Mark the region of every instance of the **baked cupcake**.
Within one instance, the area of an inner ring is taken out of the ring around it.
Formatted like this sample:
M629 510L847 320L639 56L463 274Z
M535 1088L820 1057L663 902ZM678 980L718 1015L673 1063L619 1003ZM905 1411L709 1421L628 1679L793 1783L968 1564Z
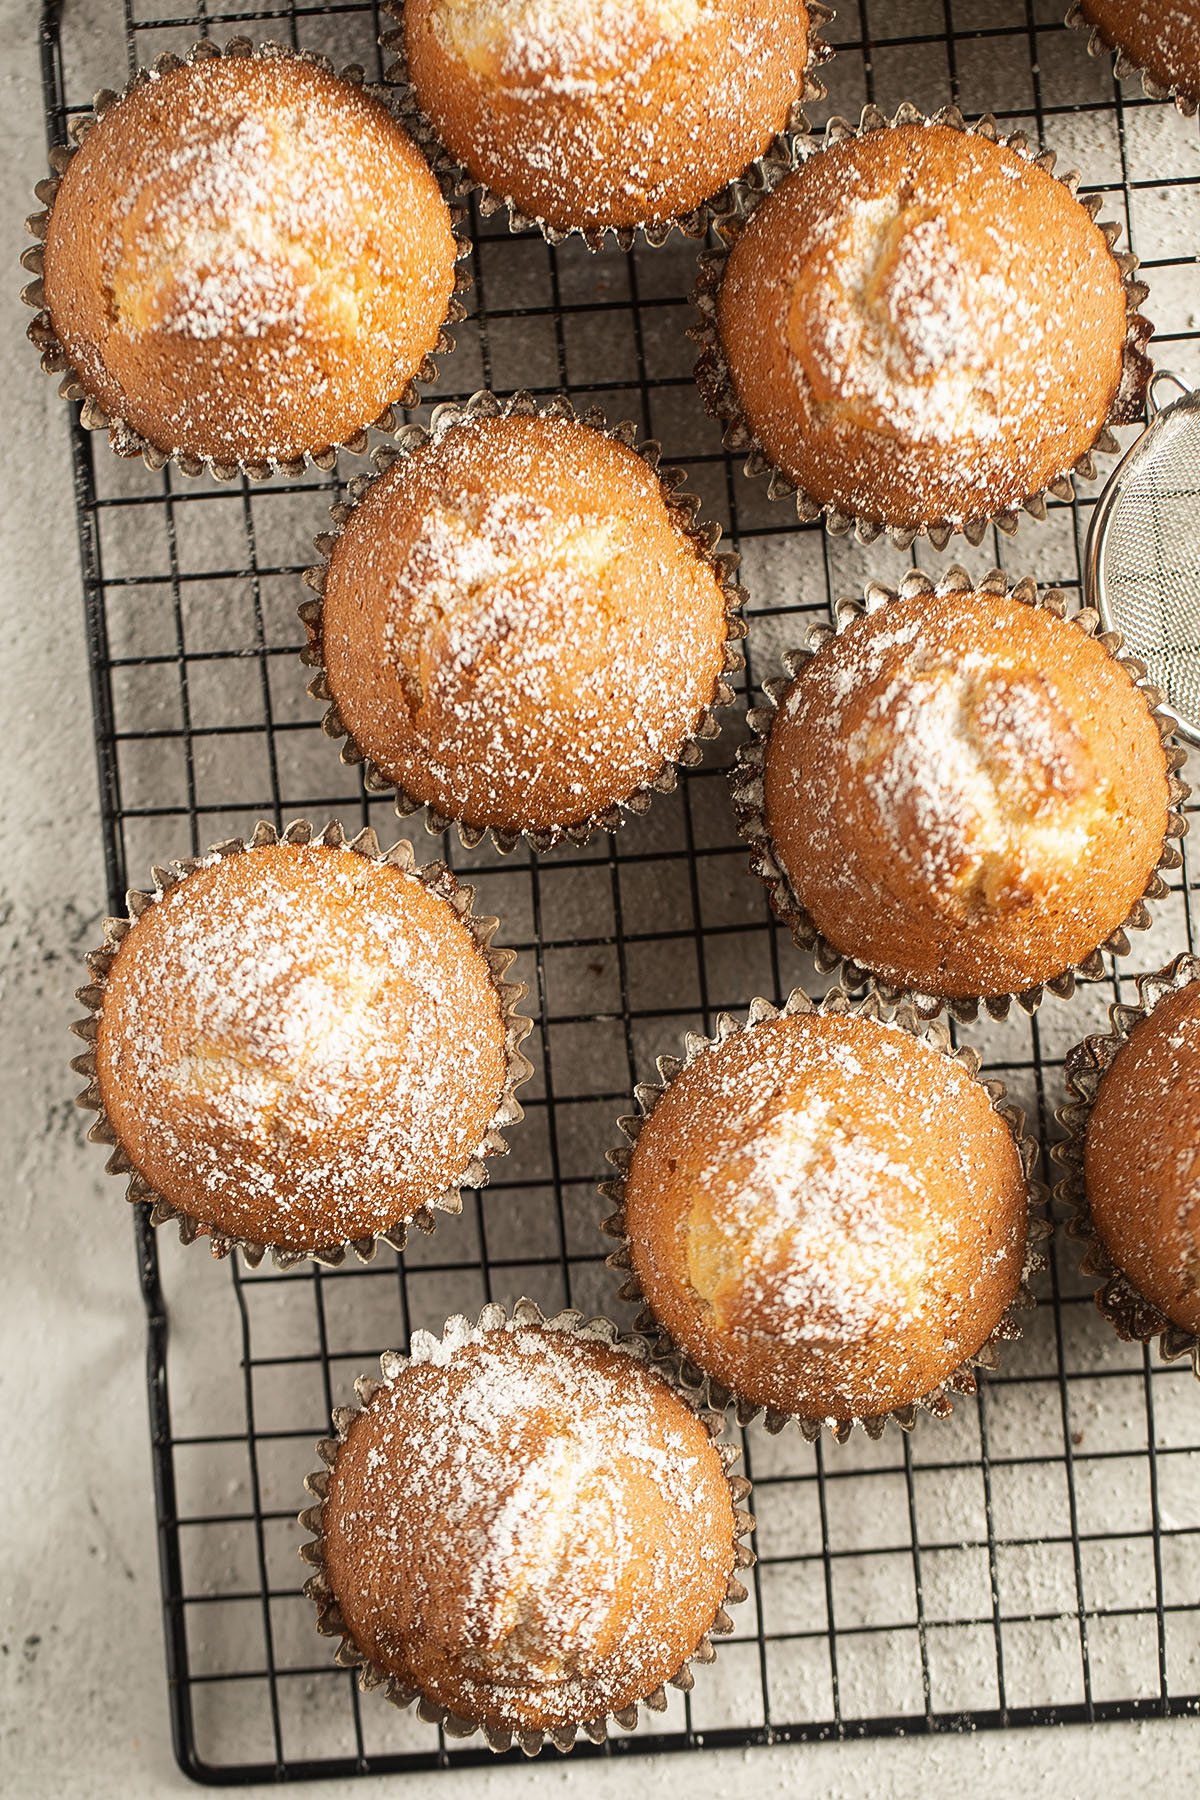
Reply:
M674 786L676 764L700 761L697 739L717 735L711 708L733 699L724 674L740 665L734 559L711 554L720 529L693 526L691 499L674 493L678 471L657 472L657 445L637 453L631 425L606 433L595 414L580 422L565 401L540 414L526 395L505 407L485 393L465 407L439 407L430 433L413 429L407 454L380 453L378 478L352 488L353 505L333 509L340 530L317 543L329 562L309 577L324 599L302 611L313 641L305 660L322 668L310 691L333 702L325 728L350 740L342 756L367 761L369 786L397 788L402 813L424 806L432 831L456 820L471 845L490 829L503 850L525 832L538 848L620 824L620 808L644 811L652 789Z
M775 711L751 714L762 740L743 749L732 781L739 821L776 910L828 969L844 959L853 984L868 972L893 991L913 991L926 1011L946 1002L961 1016L972 1016L980 999L1001 1016L1014 995L1031 1011L1046 988L1069 995L1077 972L1099 975L1101 950L1128 951L1126 929L1150 922L1144 899L1167 891L1157 870L1180 862L1170 838L1182 834L1180 752L1163 744L1169 725L1140 665L1119 658L1119 639L1097 636L1094 613L1066 618L1064 596L1024 581L1012 590L999 570L975 587L964 570L953 567L938 584L914 570L898 595L874 586L863 603L843 603L835 630L818 626L809 648L786 659L791 680L768 684Z
M624 1293L647 1303L639 1326L656 1327L712 1386L714 1401L732 1395L747 1414L764 1407L770 1429L795 1416L811 1437L827 1422L844 1436L857 1419L878 1435L890 1413L911 1425L915 1405L947 1413L947 1389L972 1390L971 1363L991 1361L994 1341L1017 1334L1009 1316L1029 1268L1028 1172L1035 1152L997 1084L979 1083L974 1052L951 1053L945 1031L920 1036L911 1013L888 1021L873 1001L857 1013L839 990L818 1010L798 991L779 1014L763 1000L753 1002L746 1030L723 1015L716 1041L689 1038L687 1061L659 1060L664 1086L637 1090L643 1118L622 1121L634 1148L609 1156L623 1178L605 1188L621 1205L605 1229L626 1241L611 1262L632 1272Z
M336 825L315 839L302 823L278 839L271 827L156 875L154 894L130 893L130 920L109 920L104 949L88 957L96 985L79 993L95 1016L78 1029L95 1047L74 1065L91 1078L81 1101L102 1114L90 1135L116 1147L110 1169L131 1173L130 1198L155 1202L154 1222L176 1217L185 1240L207 1235L217 1255L237 1244L256 1262L269 1247L281 1263L309 1255L340 1262L348 1245L368 1256L378 1234L401 1249L409 1221L432 1229L433 1209L460 1210L459 1185L481 1186L488 1180L482 1157L507 1149L497 1128L522 1116L511 1090L530 1070L516 1046L530 1027L514 1010L525 990L502 981L514 953L489 949L496 920L471 918L470 896L440 864L418 872L407 843L382 856L370 831L347 843Z
M1092 54L1116 52L1116 73L1121 79L1140 74L1147 95L1155 99L1173 98L1181 111L1192 115L1200 102L1200 0L1172 0L1168 5L1159 0L1073 0L1067 23L1092 31L1089 47Z
M1069 1135L1055 1151L1067 1172L1059 1193L1074 1214L1071 1230L1087 1244L1084 1272L1104 1277L1095 1298L1121 1337L1145 1341L1158 1335L1167 1359L1188 1355L1200 1377L1200 960L1182 955L1166 969L1137 980L1137 1005L1114 1005L1110 1010L1111 1031L1085 1039L1067 1056L1066 1071L1070 1103L1058 1114Z
M1149 368L1138 346L1151 329L1133 310L1147 290L1124 279L1137 264L1110 249L1117 228L1094 224L1095 205L1075 199L1073 177L1058 181L1021 136L998 142L991 119L969 132L951 111L931 121L904 107L891 124L869 107L857 134L841 120L830 125L825 143L743 220L734 214L720 228L733 249L705 258L698 298L704 318L697 374L708 408L732 422L731 446L752 447L796 494L802 519L825 513L831 529L858 528L867 539L887 527L902 543L925 531L941 542L959 528L978 542L987 521L1012 526L1022 505L1041 512L1045 491L1068 494L1070 472L1088 469L1093 448L1116 448L1107 427L1131 414Z
M530 1754L548 1738L565 1751L580 1728L599 1741L611 1716L632 1727L641 1703L661 1711L664 1682L691 1687L690 1660L711 1661L710 1633L730 1630L724 1603L745 1596L734 1572L754 1559L737 1542L753 1522L735 1507L750 1485L726 1475L737 1451L714 1440L721 1418L697 1415L676 1390L647 1366L645 1344L617 1338L613 1326L568 1312L546 1322L532 1302L520 1301L511 1320L496 1305L484 1309L477 1326L451 1319L441 1340L416 1332L409 1357L384 1356L382 1380L356 1383L364 1407L335 1414L338 1440L318 1446L328 1469L307 1484L322 1503L300 1517L318 1536L302 1553L319 1568L305 1589L317 1602L319 1630L343 1638L338 1661L361 1664L363 1686L382 1685L397 1705L421 1699L421 1714L459 1736L481 1727L494 1749L507 1749L515 1736Z
M610 227L628 243L639 226L660 242L675 221L695 235L705 228L701 205L747 168L785 128L803 126L800 102L825 92L808 71L829 53L813 34L830 12L801 0L630 0L620 6L582 0L391 0L401 28L385 40L402 58L389 77L412 83L413 98L452 158L486 191L492 207L507 202L515 226L538 221L552 241L577 228L595 244Z
M170 57L138 75L122 97L97 96L98 114L56 181L39 190L51 209L31 225L46 239L32 299L46 308L30 331L54 368L68 366L87 403L85 423L108 423L115 448L159 464L172 454L192 473L208 462L219 472L299 466L307 455L332 462L334 445L361 446L363 430L399 401L416 402L411 383L442 339L455 285L456 244L449 209L422 154L381 103L316 59L274 49L253 55L244 41L220 54L200 46L186 63Z

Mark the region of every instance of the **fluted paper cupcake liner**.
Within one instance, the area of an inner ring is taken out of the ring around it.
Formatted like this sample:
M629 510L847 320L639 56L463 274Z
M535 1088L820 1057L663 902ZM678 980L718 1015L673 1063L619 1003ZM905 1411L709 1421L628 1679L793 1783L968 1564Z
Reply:
M524 1118L514 1090L533 1073L519 1047L533 1026L517 1009L527 992L525 985L504 979L517 953L491 945L499 920L473 915L473 889L460 884L442 862L418 867L410 844L402 840L384 853L373 830L366 827L349 840L336 820L319 832L302 819L280 831L261 821L248 840L234 839L214 845L204 855L153 868L154 890L129 890L127 917L105 919L102 945L85 956L92 982L76 991L88 1014L70 1029L93 1047L72 1059L71 1067L88 1081L75 1103L99 1115L86 1134L90 1140L112 1147L106 1166L109 1173L128 1176L127 1200L150 1205L152 1225L175 1221L184 1245L206 1236L215 1258L239 1249L249 1265L257 1266L269 1250L276 1267L286 1268L307 1260L338 1267L350 1251L362 1262L371 1260L380 1241L403 1252L411 1225L427 1233L435 1228L437 1212L456 1214L462 1210L462 1188L482 1188L489 1182L485 1158L508 1153L502 1129ZM105 1109L98 1082L95 1049L107 978L120 946L137 919L171 887L213 859L252 853L265 845L311 843L346 849L369 860L394 864L448 903L484 954L501 1004L507 1064L505 1086L492 1123L455 1185L386 1231L355 1240L295 1250L222 1233L159 1194L132 1164Z
M398 116L423 149L449 192L459 199L475 199L481 217L487 218L504 209L511 234L538 230L549 244L556 246L578 234L590 250L599 250L610 233L621 250L629 250L640 239L654 249L664 245L676 229L689 238L704 238L709 226L726 211L740 182L751 185L768 179L767 170L781 158L791 160L793 137L810 129L803 107L825 97L826 89L814 71L833 57L836 51L818 34L836 15L818 0L809 0L810 34L804 89L793 103L783 131L739 176L697 207L670 219L636 226L575 227L561 229L521 211L514 202L474 179L443 145L435 127L422 110L411 83L407 64L404 22L404 0L385 0L382 10L397 22L380 35L381 48L396 57L385 69L385 80L395 85Z
M1086 1037L1067 1054L1064 1069L1068 1100L1054 1113L1066 1136L1050 1152L1063 1171L1053 1196L1067 1214L1066 1231L1082 1248L1080 1273L1100 1279L1093 1295L1097 1308L1123 1340L1147 1343L1158 1337L1160 1354L1167 1362L1189 1357L1194 1375L1200 1381L1200 1336L1170 1321L1113 1262L1096 1227L1087 1198L1084 1176L1084 1149L1089 1122L1102 1079L1134 1031L1166 995L1200 979L1200 959L1185 953L1176 957L1165 969L1136 977L1137 1004L1113 1003L1109 1009L1110 1031Z
M768 705L749 709L748 720L755 737L740 746L729 778L738 828L750 847L751 868L765 884L774 913L788 927L797 946L812 953L821 973L837 972L839 980L851 988L869 980L889 1004L906 998L922 1018L933 1018L944 1010L961 1023L977 1018L981 1006L994 1019L1006 1018L1013 1003L1032 1015L1047 992L1064 999L1072 997L1078 980L1095 981L1105 976L1104 953L1125 956L1130 950L1129 932L1147 928L1152 921L1148 903L1170 892L1163 873L1180 868L1182 857L1177 844L1189 827L1183 804L1191 790L1178 774L1186 759L1184 750L1170 741L1174 725L1161 692L1149 682L1144 664L1122 653L1122 634L1102 631L1099 615L1090 608L1068 615L1066 594L1055 588L1040 590L1030 577L1011 585L1003 571L994 570L978 580L955 564L936 580L917 568L905 574L897 591L872 582L862 598L840 599L834 607L835 623L811 626L804 647L787 652L782 659L786 675L762 684ZM787 873L775 853L763 809L763 770L775 712L808 662L834 636L898 598L983 591L1046 610L1097 640L1143 693L1164 744L1170 809L1161 852L1143 893L1124 920L1088 957L1057 975L1019 991L969 997L934 996L892 982L834 947L821 933L795 893Z
M43 248L61 178L84 138L114 105L149 80L188 63L220 57L293 57L337 74L387 106L388 90L365 83L362 67L353 64L339 71L321 54L276 43L253 44L249 38L235 37L222 45L206 39L195 43L183 57L166 51L148 68L138 68L120 93L104 88L95 95L92 110L74 118L69 129L74 142L57 146L49 153L50 175L36 184L35 195L45 209L28 217L25 228L39 242L22 253L22 267L34 277L20 296L37 313L26 334L39 352L44 372L62 377L58 391L65 400L82 402L80 420L87 430L107 430L111 449L120 457L140 457L152 473L172 462L186 477L210 474L217 480L231 480L242 474L253 480L265 480L275 472L297 477L309 463L322 470L333 469L340 450L359 456L367 451L369 429L392 435L403 427L402 411L422 403L418 384L435 382L439 371L433 356L451 353L456 342L447 328L466 317L466 308L457 296L471 286L472 274L462 260L470 255L471 243L464 233L465 208L442 190L449 206L456 247L456 285L434 350L425 356L402 393L352 435L294 459L220 461L154 445L121 416L109 413L88 389L57 334L43 293Z
M1117 80L1140 79L1144 93L1152 100L1161 101L1171 100L1182 114L1191 118L1196 114L1200 99L1196 93L1185 92L1174 85L1165 86L1156 80L1126 51L1110 39L1103 29L1089 18L1079 0L1073 0L1065 19L1068 26L1089 34L1087 51L1093 57L1111 56Z
M732 705L735 693L727 678L744 667L740 643L747 631L740 614L746 595L735 577L741 558L716 551L722 534L719 524L698 520L700 499L686 490L684 470L661 464L661 447L655 440L642 440L631 421L609 426L601 410L592 406L580 415L565 395L540 405L527 391L503 401L484 389L464 403L445 403L435 408L428 427L412 424L399 434L397 445L380 446L374 453L375 472L357 477L349 484L349 501L330 507L334 529L314 540L321 561L305 573L304 579L318 596L298 609L310 640L300 659L317 672L307 688L311 697L328 703L321 725L327 736L342 740L341 761L363 767L363 783L372 794L393 793L400 817L423 811L426 831L438 836L454 824L464 848L473 849L488 835L501 855L509 853L523 838L539 853L565 840L583 846L598 830L617 831L625 814L641 815L648 811L654 792L670 792L676 787L678 770L700 765L704 744L721 734L717 710ZM379 769L355 742L333 699L324 665L321 598L334 545L371 487L398 459L441 437L449 428L482 419L513 416L576 420L636 452L658 477L670 517L716 574L725 599L726 637L723 666L712 697L700 721L672 759L665 759L659 771L627 796L597 812L542 828L514 831L472 823L441 812L408 792Z
M728 212L713 222L721 246L702 253L693 301L699 317L688 333L699 346L694 375L707 411L724 424L723 442L728 450L747 453L743 471L750 477L767 476L769 499L792 497L799 522L806 524L822 519L831 537L854 532L860 542L871 543L883 534L902 549L923 535L941 550L958 531L973 545L979 544L990 525L1010 534L1016 530L1021 510L1040 520L1046 517L1048 496L1069 503L1074 497L1074 478L1095 479L1095 453L1115 454L1121 449L1113 429L1136 418L1152 365L1145 349L1154 329L1138 310L1150 291L1136 276L1138 258L1115 248L1121 229L1115 222L1098 222L1123 281L1126 299L1126 330L1122 377L1108 417L1090 448L1063 474L1023 500L1020 507L960 521L947 519L915 528L857 514L817 500L783 473L767 454L742 410L717 329L717 299L730 252L757 206L797 164L841 141L911 124L938 124L1006 146L1053 175L1056 152L1035 153L1025 132L1001 135L991 114L970 125L955 106L928 116L906 101L890 119L876 105L865 106L857 126L838 116L828 122L821 145L796 145L791 160L781 158L761 185L735 184ZM1073 171L1057 177L1095 222L1103 202L1099 195L1078 196L1079 174Z
M733 1406L740 1425L762 1416L766 1430L774 1434L794 1422L808 1441L816 1441L826 1426L837 1441L845 1443L858 1423L872 1440L881 1436L890 1418L905 1432L912 1430L920 1410L940 1419L952 1414L954 1394L973 1394L977 1389L976 1370L996 1368L1001 1345L1022 1337L1018 1313L1037 1304L1029 1283L1047 1261L1037 1246L1052 1234L1044 1212L1047 1191L1033 1175L1038 1153L1037 1143L1025 1133L1023 1112L1009 1099L1005 1084L991 1077L980 1082L992 1106L1012 1133L1029 1193L1028 1231L1017 1293L984 1343L933 1389L912 1402L880 1414L837 1418L790 1413L761 1405L706 1373L660 1322L647 1301L634 1269L625 1218L626 1179L640 1131L678 1074L738 1031L752 1031L766 1020L813 1013L849 1015L893 1024L924 1041L978 1079L982 1058L972 1046L954 1047L945 1024L922 1020L910 1005L889 1006L875 988L856 1003L841 989L833 989L818 1003L796 988L779 1008L761 996L752 999L744 1025L727 1012L717 1014L715 1036L686 1033L683 1056L665 1055L656 1059L660 1082L638 1084L633 1093L639 1112L617 1120L628 1145L607 1151L607 1160L618 1173L600 1184L599 1192L617 1206L600 1229L620 1244L605 1260L625 1277L619 1291L621 1299L644 1302L634 1327L653 1341L656 1354L698 1402L719 1410Z
M738 1576L752 1566L756 1557L744 1541L754 1529L754 1520L742 1505L751 1492L751 1482L730 1472L741 1454L737 1445L721 1440L726 1424L724 1413L701 1407L672 1383L704 1423L725 1468L734 1505L733 1565L724 1600L706 1634L669 1680L621 1711L551 1729L524 1732L496 1727L452 1713L404 1683L359 1650L346 1626L325 1569L323 1506L328 1490L328 1474L353 1422L378 1391L411 1363L427 1362L447 1346L452 1349L479 1331L500 1331L523 1324L599 1342L624 1351L651 1367L650 1347L644 1340L620 1332L612 1322L567 1309L547 1318L534 1301L522 1297L509 1312L495 1303L484 1306L475 1324L459 1314L448 1320L440 1339L425 1331L413 1332L408 1355L388 1351L380 1359L382 1380L360 1375L354 1385L362 1406L337 1409L332 1417L336 1435L316 1445L323 1467L306 1478L304 1486L317 1502L299 1514L300 1525L315 1536L300 1547L300 1555L315 1571L303 1589L316 1605L318 1632L340 1640L334 1661L342 1668L357 1668L362 1690L378 1689L400 1709L416 1705L418 1716L455 1739L481 1732L490 1748L499 1753L516 1746L532 1757L548 1743L563 1753L570 1750L581 1732L596 1744L606 1741L612 1720L624 1730L636 1729L642 1708L660 1714L667 1706L666 1685L687 1692L694 1686L693 1664L710 1664L717 1654L711 1637L729 1634L733 1627L725 1607L745 1600L747 1590Z

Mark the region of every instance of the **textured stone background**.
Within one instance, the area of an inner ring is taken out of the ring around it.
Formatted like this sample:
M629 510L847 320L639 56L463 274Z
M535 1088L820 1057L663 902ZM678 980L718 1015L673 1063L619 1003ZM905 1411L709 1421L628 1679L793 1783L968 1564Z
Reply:
M10 275L0 350L6 420L0 570L5 586L0 664L0 979L5 1023L0 1088L6 1161L4 1290L0 1308L0 1404L6 1427L2 1485L5 1525L0 1553L0 1789L19 1800L155 1796L186 1791L169 1749L142 1367L142 1312L135 1284L130 1223L116 1185L102 1177L102 1157L85 1143L66 1065L79 951L95 937L103 893L78 573L62 409L23 337L27 315L17 299L21 222L44 158L31 0L0 0L0 129L4 167L4 238ZM835 1796L1061 1793L1107 1795L1172 1779L1194 1763L1196 1724L1188 1723L842 1745L646 1762L465 1771L431 1784L445 1799L571 1788L578 1797L652 1793L807 1792ZM78 1L110 19L115 0Z

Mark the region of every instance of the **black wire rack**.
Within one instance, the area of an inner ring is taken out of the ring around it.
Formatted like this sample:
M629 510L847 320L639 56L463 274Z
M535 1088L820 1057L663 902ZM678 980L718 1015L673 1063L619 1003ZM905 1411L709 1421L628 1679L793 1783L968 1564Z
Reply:
M216 1264L137 1223L171 1719L180 1766L210 1784L431 1769L491 1760L357 1689L313 1631L294 1521L314 1442L379 1351L494 1298L619 1313L594 1194L617 1112L686 1028L711 1029L716 1011L822 982L774 924L736 838L723 773L740 730L731 723L705 766L614 837L537 859L417 838L473 882L520 956L538 1021L526 1118L488 1191L430 1238L366 1266L272 1272ZM1189 1371L1117 1340L1095 1311L1060 1236L1025 1338L950 1420L839 1447L744 1433L759 1525L752 1592L717 1660L660 1720L575 1757L1180 1714L1200 1710L1200 1396ZM312 537L354 466L324 476L219 485L120 461L72 418L70 426L109 896L113 910L148 867L269 819L307 816L413 835L339 763L306 693L296 612ZM994 563L1079 592L1082 541L1095 491L973 551L899 553L802 528L725 454L692 386L687 338L695 245L595 255L475 219L472 310L433 397L463 398L475 389L566 391L659 438L739 549L751 595L748 681L765 677L836 594L957 559L979 573ZM1194 126L1115 79L1061 21L1067 0L845 0L829 35L839 50L816 121L871 101L986 110L1061 150L1121 222L1149 272L1160 359L1200 383L1195 250L1200 244L1200 146ZM372 0L235 6L189 0L45 4L40 37L49 142L124 70L205 35L275 37L382 74ZM1192 852L1120 973L1042 1011L968 1031L1049 1140L1064 1054L1146 970L1195 945Z

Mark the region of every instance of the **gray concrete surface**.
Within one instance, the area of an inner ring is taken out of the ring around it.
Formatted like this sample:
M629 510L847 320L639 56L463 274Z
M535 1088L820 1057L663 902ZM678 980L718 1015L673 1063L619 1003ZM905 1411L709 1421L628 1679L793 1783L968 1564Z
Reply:
M18 1800L133 1800L185 1791L168 1739L142 1366L143 1338L128 1215L95 1150L84 1144L66 1065L78 952L94 936L103 898L78 573L61 406L22 337L26 320L11 273L0 352L5 416L0 571L4 586L0 659L0 980L5 1019L0 1088L7 1170L0 1346L0 1404L6 1428L2 1484L6 1524L0 1549L0 1790ZM570 1788L582 1800L640 1792L709 1794L806 1792L829 1796L1062 1794L1104 1796L1159 1784L1173 1787L1195 1758L1197 1726L1193 1723L852 1744L593 1767L566 1763L456 1773L432 1784L448 1800ZM29 0L0 0L0 130L4 163L4 237L11 272L22 243L21 222L44 153Z

